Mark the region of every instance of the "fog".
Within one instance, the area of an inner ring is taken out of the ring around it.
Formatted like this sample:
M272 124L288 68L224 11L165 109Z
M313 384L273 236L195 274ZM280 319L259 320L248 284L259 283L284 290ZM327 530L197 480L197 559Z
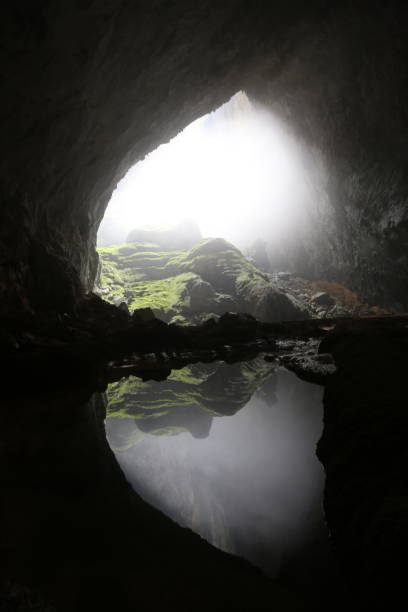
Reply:
M134 441L120 452L116 449L116 456L128 480L142 497L183 525L191 528L216 546L249 559L271 576L297 574L297 581L307 582L312 572L321 572L327 561L327 536L322 513L323 470L315 455L315 448L322 429L322 388L301 381L285 370L278 370L265 381L246 405L233 416L214 417L208 437L196 440L187 432L170 435L143 434L133 419L111 418L107 420L108 439L115 439L115 428L129 427L128 438Z
M204 237L222 237L243 248L258 238L272 240L287 233L293 224L301 221L302 213L316 196L310 168L314 163L310 152L306 151L277 117L249 101L242 91L216 111L195 121L170 142L161 146L130 169L114 191L98 234L98 246L124 242L129 231L135 227L150 226L172 226L189 217L197 222Z

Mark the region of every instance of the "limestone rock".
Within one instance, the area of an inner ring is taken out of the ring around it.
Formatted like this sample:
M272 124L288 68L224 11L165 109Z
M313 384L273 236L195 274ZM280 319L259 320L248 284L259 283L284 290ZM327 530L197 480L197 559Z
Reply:
M166 322L182 324L203 322L208 314L221 315L226 312L247 312L262 321L274 321L304 318L307 314L266 276L244 257L237 247L220 238L200 240L189 250L163 250L163 244L151 243L132 243L99 249L101 264L98 289L99 293L112 302L119 303L125 299L131 310L142 308L151 308L155 315ZM155 237L152 230L148 240L158 239L159 233Z

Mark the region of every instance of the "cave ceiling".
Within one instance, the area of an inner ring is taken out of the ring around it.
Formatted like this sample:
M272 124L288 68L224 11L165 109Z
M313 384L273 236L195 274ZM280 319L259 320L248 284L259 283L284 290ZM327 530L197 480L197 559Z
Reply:
M408 306L407 205L406 141L408 132L406 55L406 9L397 2L282 2L234 0L218 3L207 0L142 1L108 0L69 2L10 3L3 11L0 58L3 83L1 106L3 153L0 162L0 292L2 313L17 309L35 310L51 307L61 312L72 309L83 293L91 288L97 265L95 242L97 228L114 187L132 165L195 119L219 106L240 90L284 119L324 165L327 177L323 199L307 212L307 222L294 229L295 240L287 245L286 266L311 278L342 281L370 301L403 309Z

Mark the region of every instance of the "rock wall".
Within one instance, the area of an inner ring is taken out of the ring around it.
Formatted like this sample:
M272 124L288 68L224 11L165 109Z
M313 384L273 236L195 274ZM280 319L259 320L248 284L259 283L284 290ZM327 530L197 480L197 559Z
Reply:
M405 147L408 124L406 105L406 10L396 2L300 2L231 0L225 3L152 0L133 3L122 0L91 0L78 3L40 1L34 4L27 2L5 6L1 22L3 94L0 102L3 154L0 163L0 312L50 308L59 311L72 310L83 292L91 286L98 265L94 247L98 225L113 188L130 166L196 118L220 105L238 90L245 89L249 96L284 116L324 166L327 179L323 192L309 208L282 252L283 261L305 275L341 281L362 292L366 299L406 309L408 263L405 246L407 237Z
M390 609L403 612L406 581L403 562L408 540L408 499L405 472L408 457L404 434L408 424L406 408L404 373L406 369L406 354L408 346L408 336L405 331L395 332L380 325L370 331L356 330L347 336L339 331L326 337L319 348L321 352L330 351L335 359L337 370L327 381L324 396L324 431L317 448L317 454L325 469L326 479L324 509L336 555L355 593L355 602L357 610L381 610Z
M399 309L407 308L407 283L408 262L406 248L408 238L406 148L408 125L408 115L404 100L407 94L407 73L402 67L407 50L405 31L408 11L394 2L384 3L345 2L338 5L328 17L301 39L285 66L274 79L274 68L266 59L263 72L259 70L247 92L281 115L303 140L308 148L311 179L315 181L316 197L304 211L304 216L293 229L280 253L284 264L302 274L316 279L335 280L358 291L373 304L389 305Z

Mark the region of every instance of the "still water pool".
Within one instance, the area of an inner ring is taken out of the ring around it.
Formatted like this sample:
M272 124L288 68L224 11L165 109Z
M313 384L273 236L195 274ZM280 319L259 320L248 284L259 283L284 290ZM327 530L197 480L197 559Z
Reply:
M219 548L246 558L272 577L304 584L314 583L313 575L318 573L320 583L328 563L328 537L322 510L324 472L314 452L322 430L322 388L302 381L288 371L257 358L249 362L230 365L222 362L192 365L175 372L165 382L143 381L131 377L110 385L107 392L108 401L106 427L109 442L127 479L141 496L180 524L193 530Z

